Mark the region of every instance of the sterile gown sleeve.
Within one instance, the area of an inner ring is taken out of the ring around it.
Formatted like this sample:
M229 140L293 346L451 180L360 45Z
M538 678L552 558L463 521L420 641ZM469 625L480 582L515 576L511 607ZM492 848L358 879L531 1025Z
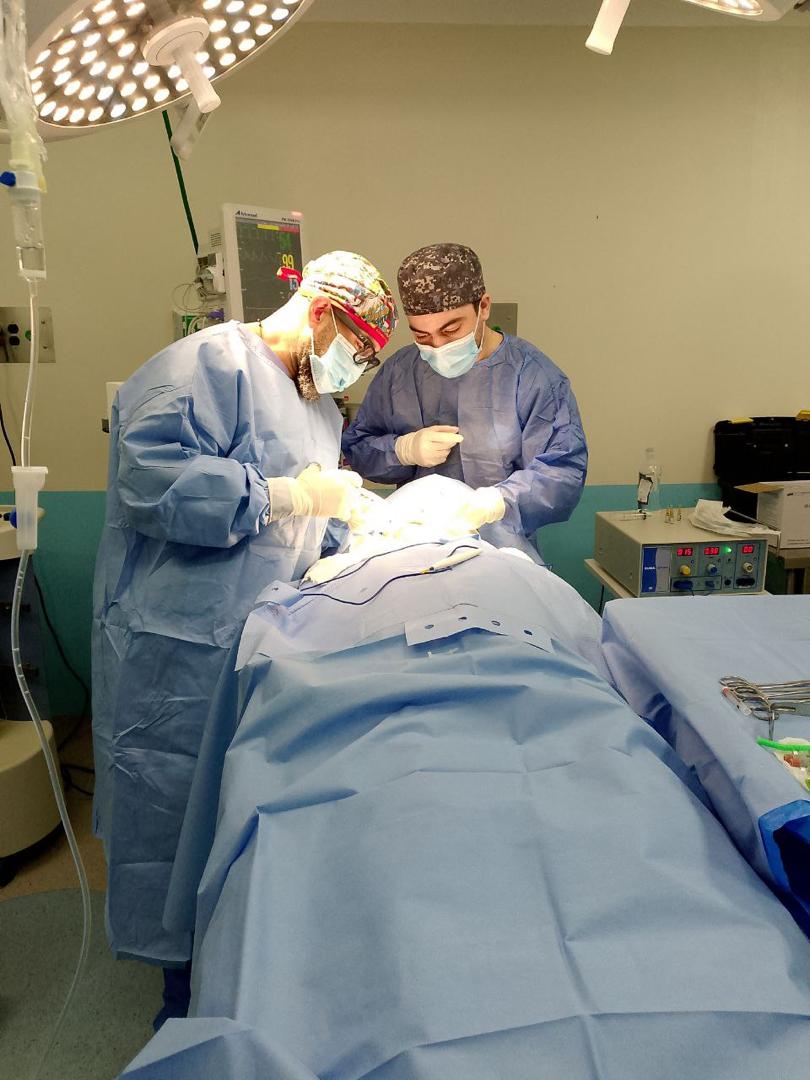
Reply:
M393 395L391 383L395 368L390 360L384 363L374 377L368 389L355 419L342 436L342 450L351 467L365 479L381 483L402 484L416 478L416 467L402 465L397 456L394 447L397 437L408 432L402 431L397 432L393 414Z
M244 536L257 534L269 506L267 486L258 466L258 441L252 406L252 391L244 372L234 371L220 349L210 348L210 356L201 358L188 385L168 387L136 406L130 416L123 417L119 432L118 490L124 514L130 527L152 538L193 545L224 548L237 544Z
M321 558L327 557L336 553L340 550L344 542L348 540L350 533L349 527L347 523L336 519L330 519L327 523L326 528L321 546Z
M577 404L567 378L550 381L537 365L524 366L518 385L517 404L522 431L522 468L512 473L508 479L497 485L506 503L504 523L530 535L542 526L567 520L578 503L586 478L588 456L586 442Z

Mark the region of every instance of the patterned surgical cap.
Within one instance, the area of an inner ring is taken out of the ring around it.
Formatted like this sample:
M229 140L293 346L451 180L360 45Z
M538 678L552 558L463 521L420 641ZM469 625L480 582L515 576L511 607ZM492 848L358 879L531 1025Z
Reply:
M440 243L420 248L407 256L398 270L398 286L403 307L407 315L426 315L451 310L479 301L486 291L480 261L473 250L463 245L448 243Z
M309 262L304 268L298 292L309 298L326 297L347 314L359 329L365 332L380 349L387 344L397 324L398 314L392 292L376 268L359 254L343 251L332 251Z

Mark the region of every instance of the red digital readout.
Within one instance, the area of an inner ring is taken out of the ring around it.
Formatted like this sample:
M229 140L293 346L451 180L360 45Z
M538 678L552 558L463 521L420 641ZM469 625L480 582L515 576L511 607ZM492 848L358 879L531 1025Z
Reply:
M677 550L677 557L690 557L694 555L694 551L693 547L678 547Z
M708 546L704 548L704 555L709 556L718 556L720 553L720 546Z
M752 544L742 545L741 549L742 553L747 555L755 553L755 545Z

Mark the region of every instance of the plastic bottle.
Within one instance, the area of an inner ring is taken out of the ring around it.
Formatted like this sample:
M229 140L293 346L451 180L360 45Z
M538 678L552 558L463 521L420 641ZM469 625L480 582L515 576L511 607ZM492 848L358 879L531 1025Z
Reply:
M661 488L662 470L656 459L655 448L649 447L645 450L642 462L639 468L637 496L637 504L640 511L654 512L660 509L661 501Z

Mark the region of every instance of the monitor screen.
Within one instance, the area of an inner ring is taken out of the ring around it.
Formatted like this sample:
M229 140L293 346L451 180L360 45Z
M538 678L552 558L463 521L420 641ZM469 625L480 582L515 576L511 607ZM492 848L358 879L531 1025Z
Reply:
M300 215L284 211L272 211L230 204L225 206L225 262L229 315L243 322L254 322L271 314L285 304L297 287L296 277L282 278L277 275L282 267L302 273L303 267Z

